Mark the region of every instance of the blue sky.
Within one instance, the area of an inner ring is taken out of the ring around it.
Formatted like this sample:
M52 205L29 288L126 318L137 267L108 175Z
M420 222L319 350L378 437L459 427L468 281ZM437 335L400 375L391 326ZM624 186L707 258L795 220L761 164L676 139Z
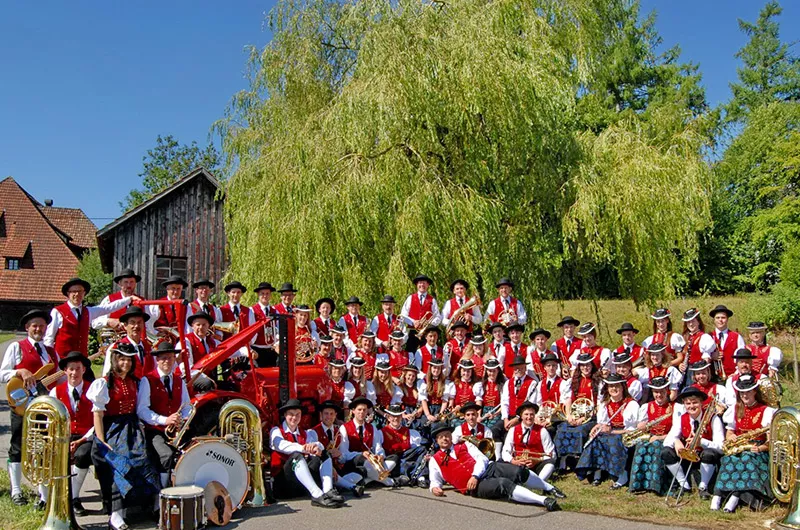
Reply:
M207 143L210 125L221 116L232 94L244 87L245 44L264 46L271 36L264 28L265 13L274 5L274 1L237 0L232 2L189 1L171 2L5 2L0 13L0 179L10 175L39 200L53 198L57 206L81 207L99 227L121 214L118 204L132 187L138 187L142 155L155 144L156 135L173 134L181 143ZM729 99L728 83L735 79L737 63L733 55L747 40L738 30L737 17L754 21L764 2L753 0L642 0L643 12L658 11L657 27L665 46L681 45L683 60L699 63L710 103L716 104ZM800 40L800 2L783 0L782 37L785 41Z

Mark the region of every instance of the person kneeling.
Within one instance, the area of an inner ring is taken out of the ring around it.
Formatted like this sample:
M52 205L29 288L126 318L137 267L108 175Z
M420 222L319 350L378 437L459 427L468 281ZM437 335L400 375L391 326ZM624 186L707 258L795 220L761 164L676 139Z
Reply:
M270 432L270 443L272 450L271 468L275 483L274 491L280 496L288 498L302 496L305 489L312 497L312 505L328 508L337 508L343 505L344 499L333 486L333 469L332 462L323 445L318 440L315 430L304 430L299 428L302 415L302 406L298 399L289 399L278 411L285 418L281 425L272 428ZM321 481L321 487L317 484Z
M508 433L502 448L502 459L515 465L524 467L536 474L545 482L552 474L555 467L555 447L546 428L534 422L539 409L538 405L526 401L521 404L514 413L521 418L521 423L513 427ZM550 491L558 498L566 497L561 491L554 487Z
M472 443L452 444L452 427L445 423L436 423L430 433L440 448L429 461L430 489L434 496L440 497L444 496L443 485L448 482L460 493L486 499L495 499L506 498L520 503L542 505L549 511L558 510L556 499L533 493L529 488L548 490L553 491L553 487L525 468L505 462L490 462Z

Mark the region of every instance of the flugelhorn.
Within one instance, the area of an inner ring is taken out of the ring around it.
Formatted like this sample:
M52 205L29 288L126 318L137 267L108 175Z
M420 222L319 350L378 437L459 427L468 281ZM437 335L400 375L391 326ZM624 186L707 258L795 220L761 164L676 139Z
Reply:
M57 399L49 396L41 396L34 399L27 408L23 416L22 449L22 469L26 478L35 486L44 485L48 486L48 499L46 512L40 530L79 530L80 528L75 521L69 492L70 476L69 452L70 440L70 415L64 404Z
M493 439L489 438L485 438L479 439L475 436L469 435L462 438L462 442L468 442L475 446L485 456L490 460L494 459L495 455L495 443Z
M219 434L224 438L233 437L233 444L242 455L250 468L250 487L253 494L250 506L265 506L266 490L264 483L262 468L262 429L260 415L257 408L248 401L241 399L233 399L224 404L219 413Z
M231 322L216 322L211 326L212 330L219 331L233 335L237 334L239 331L239 319Z
M419 333L423 333L431 324L434 318L431 312L429 310L417 322L414 326L414 329Z
M797 470L800 463L800 411L793 407L783 407L773 415L770 431L769 456L770 460L770 484L772 492L778 501L789 504L786 516L780 521L775 521L775 528L800 528L800 514L798 480L798 474Z
M196 413L196 408L195 404L190 404L190 409L189 413L185 419L182 418L178 426L169 426L165 428L165 433L170 445L179 450L180 448L182 440L190 425Z

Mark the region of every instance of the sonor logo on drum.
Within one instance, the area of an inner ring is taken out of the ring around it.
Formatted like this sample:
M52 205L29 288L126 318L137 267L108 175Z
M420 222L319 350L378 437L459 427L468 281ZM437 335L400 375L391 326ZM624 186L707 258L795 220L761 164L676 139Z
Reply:
M227 465L230 467L234 466L236 462L233 458L226 457L212 450L210 450L205 453L205 456L209 456L214 459Z

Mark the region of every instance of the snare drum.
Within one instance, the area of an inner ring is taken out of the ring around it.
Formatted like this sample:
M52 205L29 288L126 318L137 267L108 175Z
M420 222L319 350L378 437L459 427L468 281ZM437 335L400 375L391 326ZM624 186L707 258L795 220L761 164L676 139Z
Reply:
M206 527L206 515L204 499L204 490L196 486L181 486L162 489L160 493L160 519L159 529L164 530L198 530Z
M196 442L190 446L177 461L174 472L174 486L186 486L193 485L204 489L210 481L217 481L225 487L230 495L234 510L239 509L244 502L249 490L249 471L245 460L235 448L219 439Z

